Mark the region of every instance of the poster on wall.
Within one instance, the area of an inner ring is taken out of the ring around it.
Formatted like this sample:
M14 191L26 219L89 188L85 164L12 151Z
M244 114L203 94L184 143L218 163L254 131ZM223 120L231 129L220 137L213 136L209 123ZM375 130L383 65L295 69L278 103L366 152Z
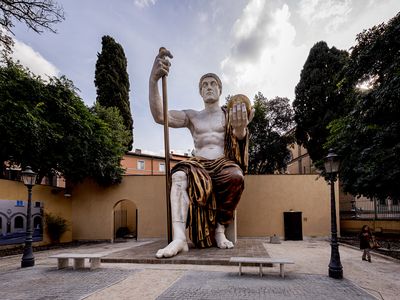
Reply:
M0 245L16 244L20 244L24 243L26 237L27 217L27 201L19 200L4 200L0 199ZM42 241L43 239L43 202L33 201L32 204L32 217L31 221L33 237L33 242Z

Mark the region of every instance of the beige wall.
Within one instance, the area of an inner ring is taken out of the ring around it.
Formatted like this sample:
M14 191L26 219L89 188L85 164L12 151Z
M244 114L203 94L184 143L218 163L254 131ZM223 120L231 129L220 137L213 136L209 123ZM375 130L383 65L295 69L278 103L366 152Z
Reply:
M131 201L135 204L138 211L138 224L137 233L139 238L154 237L164 236L166 226L165 181L165 176L124 176L123 182L119 185L106 188L100 187L94 183L88 181L74 188L72 195L73 225L73 239L86 240L113 240L113 207L121 200L127 200Z
M45 213L50 213L62 217L68 221L71 230L72 220L71 199L64 197L63 189L57 189L53 187L41 185L37 185L33 187L32 194L32 202L39 201L43 203ZM6 180L0 180L0 200L27 200L27 188L22 182ZM72 230L65 232L61 239L61 242L68 242L72 240ZM41 242L34 243L34 245L40 245L49 243L49 237L48 239L45 229L44 231L43 241Z
M341 228L346 232L360 232L363 225L367 225L372 229L375 231L379 232L388 233L397 233L397 235L400 231L400 221L398 220L375 220L377 221L371 220L341 220Z
M238 207L238 236L254 237L267 236L275 234L284 236L283 212L291 210L302 211L303 236L328 236L330 232L330 189L324 180L314 175L267 175L263 176L246 176L245 183L246 187ZM87 240L98 239L113 240L113 208L118 201L125 199L135 202L138 212L138 226L137 230L138 238L155 237L166 237L166 229L165 176L125 176L121 185L108 188L102 188L92 183L88 182L75 188L72 195L73 213L73 239Z
M84 183L74 187L71 198L65 198L62 193L53 193L51 187L41 186L35 186L33 192L33 199L44 203L45 211L59 215L67 219L72 226L72 231L67 232L63 237L62 241L79 240L114 240L114 226L113 213L116 204L122 200L129 200L138 211L137 230L138 238L159 237L166 237L166 229L165 176L124 176L122 184L106 188L100 187L89 180ZM323 178L319 178L315 175L277 175L251 176L245 176L245 189L237 213L238 236L247 237L264 237L276 234L283 237L284 231L283 212L291 210L302 212L303 236L330 236L330 190ZM0 199L11 200L25 199L27 195L26 187L22 183L0 179ZM134 223L134 216L130 213L128 223Z
M304 236L328 236L330 233L330 189L323 178L319 178L315 175L247 175L245 183L245 189L240 203L238 207L238 236L269 236L275 234L284 237L284 229L283 212L292 210L295 211L301 211L303 220L302 224ZM337 217L338 229L339 225L338 205L336 205Z

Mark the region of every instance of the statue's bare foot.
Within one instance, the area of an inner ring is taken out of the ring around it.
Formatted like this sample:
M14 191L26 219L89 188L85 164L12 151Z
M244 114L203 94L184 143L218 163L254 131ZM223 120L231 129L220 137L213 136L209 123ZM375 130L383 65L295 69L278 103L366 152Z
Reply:
M230 249L234 247L234 244L226 238L224 232L218 232L218 230L215 234L215 238L218 248L225 249Z
M180 252L183 251L185 252L189 251L187 242L179 239L175 239L177 240L174 240L164 248L157 251L156 256L158 258L167 258L172 257L176 255Z

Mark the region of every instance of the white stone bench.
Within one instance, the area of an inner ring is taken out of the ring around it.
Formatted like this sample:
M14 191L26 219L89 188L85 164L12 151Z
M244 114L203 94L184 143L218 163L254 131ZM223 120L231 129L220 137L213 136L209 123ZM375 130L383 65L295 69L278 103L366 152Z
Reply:
M242 264L259 264L259 272L260 276L263 276L262 266L268 264L279 264L280 266L280 275L283 279L284 277L284 265L287 264L294 264L294 262L289 259L283 258L277 258L257 257L231 257L230 260L231 263L239 263L239 276L241 276L242 272Z
M102 254L95 254L73 253L62 253L64 254L59 254L51 256L49 257L52 258L57 258L58 264L58 269L68 268L69 264L69 259L73 259L73 269L81 269L85 268L85 259L88 259L90 263L90 269L92 270L100 267L101 261L101 257L105 256Z

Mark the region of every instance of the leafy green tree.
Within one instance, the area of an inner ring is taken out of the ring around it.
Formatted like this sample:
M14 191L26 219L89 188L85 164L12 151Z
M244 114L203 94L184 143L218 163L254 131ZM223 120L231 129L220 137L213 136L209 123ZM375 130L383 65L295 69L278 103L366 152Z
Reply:
M361 195L383 199L387 197L400 198L400 82L400 13L399 13L386 24L384 23L364 31L357 36L357 45L353 47L349 61L345 69L345 76L340 85L340 92L346 95L346 100L353 108L348 115L332 122L330 126L331 134L326 147L335 147L337 152L342 158L340 177L345 190L355 195Z
M271 100L267 100L260 92L255 96L254 103L255 114L252 121L249 125L249 174L272 174L277 171L282 172L286 170L287 164L290 159L290 153L288 146L292 141L291 137L284 134L293 124L293 113L289 103L289 99L277 97Z
M91 108L91 112L104 122L106 123L110 130L116 145L125 145L130 141L131 135L129 131L125 128L123 119L118 108L114 107L104 107L97 103Z
M132 150L133 138L133 122L130 109L129 94L130 85L127 70L127 61L122 46L116 42L111 36L102 36L102 49L101 53L98 53L98 59L96 63L95 78L95 85L97 89L97 102L104 107L115 107L119 109L120 113L123 118L125 127L130 133L130 139L126 145L128 150Z
M321 169L322 164L321 160L327 153L323 146L327 139L329 132L327 128L328 124L333 120L343 115L347 109L344 104L344 95L337 92L337 84L340 78L341 71L348 58L348 52L336 49L335 47L329 48L325 41L320 41L313 46L301 72L300 80L295 89L295 99L293 103L293 107L295 115L296 129L295 134L297 142L306 148L312 160L317 168Z
M7 65L0 67L0 139L2 143L0 149L0 161L7 161L11 157L14 162L23 166L29 165L39 172L39 179L57 172L71 182L78 182L89 176L100 184L105 185L121 182L123 172L120 161L125 151L121 136L116 135L114 129L121 125L121 119L113 118L113 124L108 124L106 118L103 120L90 111L84 104L77 94L71 81L64 77L58 78L51 78L48 83L15 63L8 61ZM4 173L1 169L0 176Z
M10 34L14 34L11 29L14 27L14 21L23 22L30 29L37 33L42 33L44 29L55 33L56 32L53 25L64 20L64 15L63 8L54 1L52 0L22 0L18 1L12 0L0 0L0 25L5 30L0 30L0 45L3 46L6 52L11 52L13 43Z

